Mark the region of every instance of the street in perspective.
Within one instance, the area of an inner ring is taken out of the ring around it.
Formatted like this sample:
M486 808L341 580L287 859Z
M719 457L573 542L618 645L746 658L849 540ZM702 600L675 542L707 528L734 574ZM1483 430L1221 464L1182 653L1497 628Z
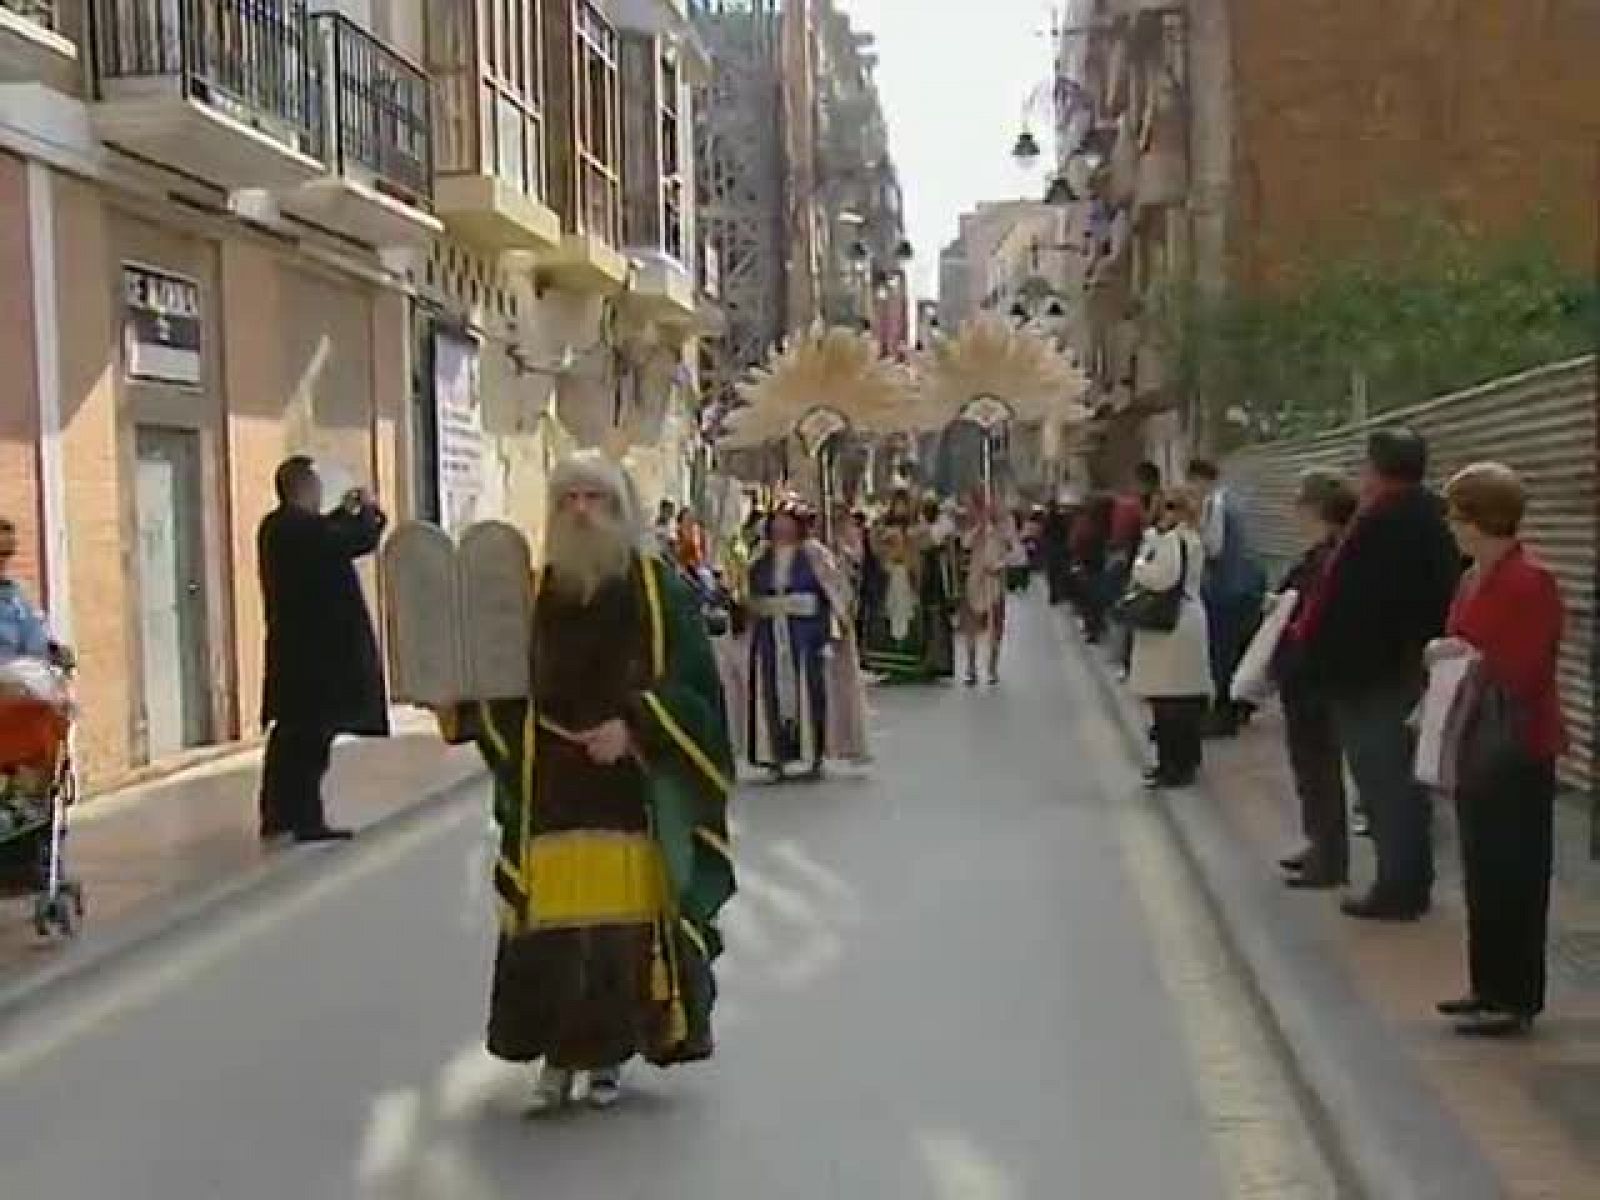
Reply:
M1595 761L1600 289L1600 26L1575 7L1482 0L1427 22L1377 0L1320 5L1213 0L384 0L0 0L0 351L9 365L0 413L0 1195L53 1200L504 1200L524 1196L899 1200L1600 1200L1600 791Z

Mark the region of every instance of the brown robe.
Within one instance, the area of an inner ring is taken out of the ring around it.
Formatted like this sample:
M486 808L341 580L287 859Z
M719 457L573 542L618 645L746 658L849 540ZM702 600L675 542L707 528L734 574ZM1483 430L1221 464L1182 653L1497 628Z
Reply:
M618 1065L660 1043L667 1017L663 1002L652 998L653 925L593 923L564 928L540 927L514 938L501 936L491 992L488 1048L496 1057L521 1063L544 1059L554 1067L585 1070ZM627 719L630 701L646 684L648 673L642 614L631 579L607 586L586 606L543 587L536 609L533 664L536 707L542 718L564 729L582 732L614 718ZM546 728L537 733L533 838L569 831L649 832L643 775L632 761L605 768L592 763L584 750Z

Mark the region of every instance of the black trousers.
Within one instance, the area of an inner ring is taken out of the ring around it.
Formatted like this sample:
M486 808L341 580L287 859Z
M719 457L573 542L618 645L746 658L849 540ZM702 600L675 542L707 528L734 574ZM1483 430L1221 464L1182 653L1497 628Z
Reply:
M272 725L267 740L259 800L261 833L268 836L280 833L313 831L326 827L322 782L329 766L334 735L321 722L279 721Z
M1164 779L1189 781L1198 773L1203 757L1203 725L1208 700L1202 696L1190 697L1162 697L1150 699L1154 740L1157 753L1157 771Z
M1481 780L1457 789L1456 804L1468 915L1468 951L1471 993L1499 1011L1532 1017L1542 1011L1545 1002L1547 929L1553 849L1554 762L1511 756Z
M1342 752L1331 707L1307 688L1291 684L1284 687L1281 694L1288 754L1300 805L1302 828L1310 848L1307 866L1309 873L1330 876L1342 880L1348 878L1349 858L1348 825Z

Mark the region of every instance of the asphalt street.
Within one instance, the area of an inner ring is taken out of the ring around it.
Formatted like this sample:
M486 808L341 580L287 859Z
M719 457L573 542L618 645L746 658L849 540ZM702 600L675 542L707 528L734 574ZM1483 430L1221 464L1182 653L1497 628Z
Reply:
M484 1055L480 1040L491 939L484 794L457 801L351 847L322 850L317 872L237 905L9 1023L0 1034L0 1196L32 1200L809 1200L1200 1200L1331 1195L1326 1175L1273 1054L1182 864L1049 614L1035 603L1020 605L1000 687L892 689L873 693L879 761L865 776L741 791L734 827L743 890L727 914L719 1054L713 1064L664 1074L638 1069L622 1108L531 1123L519 1116L528 1078Z

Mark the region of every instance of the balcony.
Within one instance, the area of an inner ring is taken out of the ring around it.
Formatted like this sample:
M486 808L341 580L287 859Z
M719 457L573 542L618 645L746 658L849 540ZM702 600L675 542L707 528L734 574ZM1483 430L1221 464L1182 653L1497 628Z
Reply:
M41 82L61 91L73 91L77 85L78 47L66 0L0 0L0 84Z
M546 136L538 3L515 4L503 9L489 0L427 0L426 69L434 84L434 211L455 236L490 253L547 251L561 242L561 220L547 204Z
M1138 160L1134 193L1134 206L1140 210L1175 207L1182 204L1187 194L1187 179L1186 156L1179 149L1157 144L1142 152Z
M546 14L546 61L550 64L552 81L552 169L557 209L568 229L559 246L539 259L539 271L544 280L566 290L607 295L621 291L628 282L630 266L622 252L621 126L618 35L599 8L589 0L558 0Z
M291 190L325 173L318 158L311 48L304 0L91 0L95 20L93 125L104 141L230 189Z
M686 65L699 77L709 77L710 56L691 19L687 0L608 0L606 7L614 25L619 29L670 40L676 47Z
M430 82L425 72L343 15L319 12L312 19L314 122L319 157L327 163L329 174L303 187L284 203L288 210L348 236L382 247L420 243L438 234L444 226L429 213L433 202L433 163Z

